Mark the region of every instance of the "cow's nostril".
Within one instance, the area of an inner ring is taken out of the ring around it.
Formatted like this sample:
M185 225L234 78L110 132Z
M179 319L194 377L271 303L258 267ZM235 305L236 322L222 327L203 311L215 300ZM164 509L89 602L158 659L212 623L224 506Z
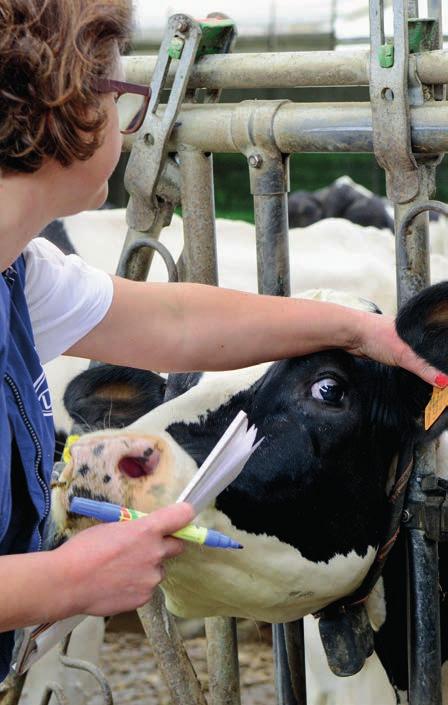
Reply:
M134 457L128 455L121 458L118 463L119 470L129 477L132 478L136 478L151 475L157 466L160 459L160 454L157 450L153 450L149 457L142 456Z

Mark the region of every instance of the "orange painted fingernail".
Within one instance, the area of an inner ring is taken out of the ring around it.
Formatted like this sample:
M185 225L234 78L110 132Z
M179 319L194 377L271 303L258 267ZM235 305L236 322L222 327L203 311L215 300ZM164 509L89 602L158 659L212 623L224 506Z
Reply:
M444 388L448 386L448 375L440 373L436 376L434 381L436 386L441 387L439 388Z

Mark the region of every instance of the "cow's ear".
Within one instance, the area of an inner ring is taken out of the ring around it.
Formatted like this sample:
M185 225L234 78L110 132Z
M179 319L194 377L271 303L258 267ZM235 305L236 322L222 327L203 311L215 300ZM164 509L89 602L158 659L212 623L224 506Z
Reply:
M397 331L401 338L410 345L418 355L443 372L448 373L448 282L441 282L424 290L414 297L399 311L396 322ZM448 428L448 414L446 410L435 422L418 440L426 442L435 438ZM418 395L421 400L425 397L421 380L414 378L414 382L410 383L410 387L419 387L420 394ZM422 409L422 414L433 390L427 385L427 390L426 400Z
M426 289L415 296L399 311L396 321L396 328L400 337L411 346L416 353L442 372L448 373L448 282L442 282Z
M83 428L90 430L94 429L115 428L127 426L163 402L167 380L154 372L106 364L102 364L89 369L75 377L68 386L64 395L64 404L68 412L74 421Z

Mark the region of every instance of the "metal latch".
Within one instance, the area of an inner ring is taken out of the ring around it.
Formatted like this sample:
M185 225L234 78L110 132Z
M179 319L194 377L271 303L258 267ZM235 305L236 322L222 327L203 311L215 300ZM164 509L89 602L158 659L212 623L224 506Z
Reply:
M448 481L433 475L422 478L421 487L426 497L421 501L409 501L403 513L402 521L407 528L418 529L424 531L426 537L431 540L439 542L448 540Z

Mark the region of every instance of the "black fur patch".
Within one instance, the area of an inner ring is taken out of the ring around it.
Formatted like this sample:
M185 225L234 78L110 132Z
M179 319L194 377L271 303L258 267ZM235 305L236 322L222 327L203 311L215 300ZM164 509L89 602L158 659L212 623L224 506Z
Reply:
M410 300L400 311L397 317L396 325L397 331L401 338L411 346L415 352L444 373L448 373L448 282L442 282L426 289Z
M58 219L48 224L38 236L43 237L51 242L62 251L65 255L76 254L76 251L69 237L62 220Z

